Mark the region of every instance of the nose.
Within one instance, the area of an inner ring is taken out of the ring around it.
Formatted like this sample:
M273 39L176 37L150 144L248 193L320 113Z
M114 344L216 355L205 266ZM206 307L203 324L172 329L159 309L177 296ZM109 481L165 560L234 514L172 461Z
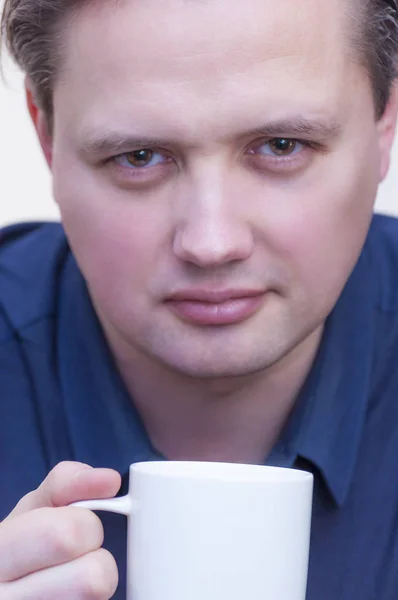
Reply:
M253 251L253 237L251 228L248 221L245 217L245 198L236 199L236 190L229 194L224 184L209 180L205 182L198 185L192 185L185 189L182 201L177 203L184 208L180 212L175 231L173 243L174 254L181 260L195 265L202 268L209 268L223 265L235 261L243 261L249 258Z

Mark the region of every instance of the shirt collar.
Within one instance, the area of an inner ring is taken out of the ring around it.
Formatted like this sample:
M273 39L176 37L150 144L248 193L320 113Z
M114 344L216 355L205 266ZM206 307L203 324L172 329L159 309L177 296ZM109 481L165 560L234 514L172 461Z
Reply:
M326 324L322 342L312 369L300 393L291 417L273 454L290 456L292 464L299 456L314 464L322 475L327 488L338 506L342 506L346 498L352 478L362 434L370 392L373 352L373 292L374 284L369 276L370 268L366 247Z

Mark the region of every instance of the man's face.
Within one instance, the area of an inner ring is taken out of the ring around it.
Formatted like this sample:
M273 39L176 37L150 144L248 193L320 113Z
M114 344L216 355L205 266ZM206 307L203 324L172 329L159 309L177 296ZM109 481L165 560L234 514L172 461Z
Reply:
M180 372L202 377L246 374L260 370L284 358L323 323L340 293L358 257L366 235L376 191L387 158L381 123L375 123L370 80L352 56L344 0L214 0L205 2L181 0L134 0L88 3L69 24L66 39L66 66L56 87L52 163L55 194L71 244L86 279L99 316L112 337Z

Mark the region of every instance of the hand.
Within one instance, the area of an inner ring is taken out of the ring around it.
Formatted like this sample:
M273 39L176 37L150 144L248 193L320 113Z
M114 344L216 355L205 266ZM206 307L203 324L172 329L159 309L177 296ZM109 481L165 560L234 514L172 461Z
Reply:
M6 519L0 525L0 600L109 600L115 592L118 581L118 573L115 561L110 553L101 548L103 541L103 530L101 522L95 514L86 509L67 506L72 502L97 498L111 498L118 492L121 483L119 474L109 469L94 469L81 463L65 462L54 468L38 489L25 496Z

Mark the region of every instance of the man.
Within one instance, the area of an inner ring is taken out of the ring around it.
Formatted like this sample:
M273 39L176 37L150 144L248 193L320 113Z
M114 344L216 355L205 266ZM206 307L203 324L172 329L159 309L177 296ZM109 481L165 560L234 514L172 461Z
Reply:
M192 0L132 0L124 2L46 2L35 0L6 0L2 27L13 55L25 71L28 106L52 175L63 224L22 225L3 230L0 249L0 452L2 475L0 542L0 599L110 599L121 579L115 598L124 598L125 524L123 517L105 516L105 551L101 521L89 511L66 507L72 501L124 493L128 464L142 460L185 459L247 462L301 468L314 472L315 485L308 600L390 600L398 595L398 478L395 471L398 452L398 224L393 218L371 217L378 184L387 174L397 115L397 93L394 83L398 34L395 7L384 0ZM21 147L21 177L26 158Z

